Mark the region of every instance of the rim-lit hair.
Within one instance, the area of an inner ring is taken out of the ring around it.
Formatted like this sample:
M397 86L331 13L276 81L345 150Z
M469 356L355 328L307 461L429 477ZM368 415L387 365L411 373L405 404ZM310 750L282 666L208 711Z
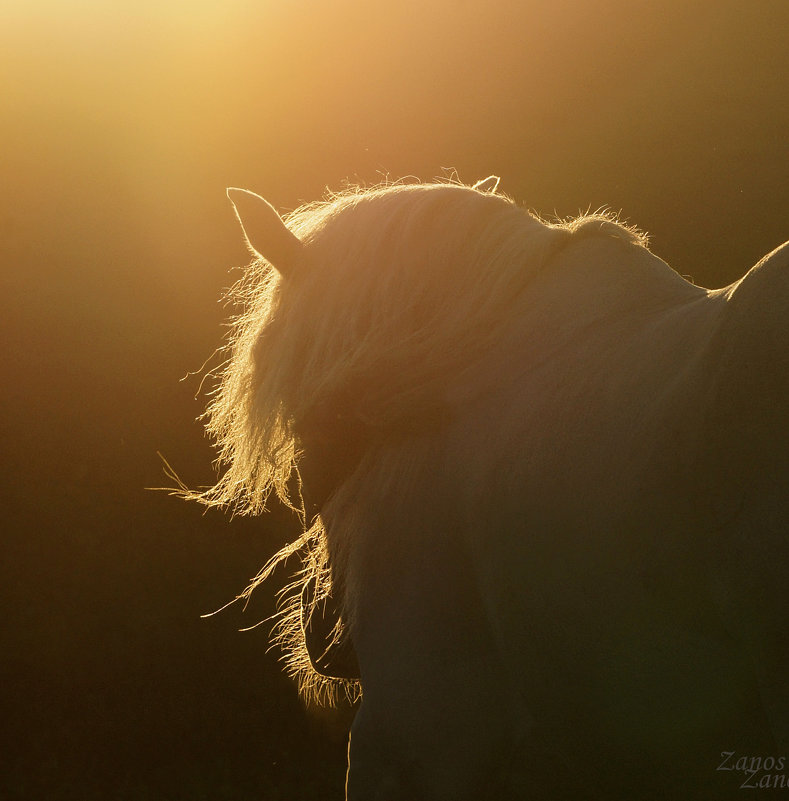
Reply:
M598 233L645 245L644 237L606 213L587 214L567 221L546 223L497 192L497 184L487 180L474 187L450 183L389 185L370 189L352 189L298 209L284 220L303 247L299 263L291 266L284 277L262 257L254 261L228 295L241 311L231 324L224 365L206 413L206 428L216 445L222 473L214 487L188 496L208 505L227 507L240 514L261 512L270 493L303 514L304 534L272 558L243 594L244 598L284 559L300 551L303 564L284 605L277 635L286 647L289 669L299 678L302 692L328 700L338 685L353 693L354 682L323 680L311 668L301 627L301 590L308 581L315 585L314 604L332 592L323 521L306 521L302 499L294 495L298 450L297 428L337 416L384 434L410 429L439 412L450 398L457 402L471 396L467 374L498 347L528 299L528 285L556 251L580 234Z

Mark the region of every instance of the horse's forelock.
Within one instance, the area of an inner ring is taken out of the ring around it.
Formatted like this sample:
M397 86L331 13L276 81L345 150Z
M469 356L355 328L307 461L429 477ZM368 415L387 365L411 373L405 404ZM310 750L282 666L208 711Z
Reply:
M310 250L310 269L299 283L283 288L280 343L283 351L300 349L302 364L292 372L292 410L296 418L335 398L347 395L342 389L352 386L359 401L357 385L361 382L367 419L383 426L407 412L418 414L421 408L413 393L436 382L446 382L459 365L453 363L453 354L462 351L464 360L485 347L496 312L505 314L507 297L522 287L537 241L523 235L524 227L537 234L545 227L503 198L455 186L396 187L338 199L328 206L296 214L293 223ZM401 406L408 395L409 410Z

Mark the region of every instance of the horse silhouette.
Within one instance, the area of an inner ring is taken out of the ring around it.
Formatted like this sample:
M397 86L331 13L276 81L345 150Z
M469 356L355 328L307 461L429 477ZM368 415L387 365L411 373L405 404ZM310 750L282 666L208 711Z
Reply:
M255 260L231 293L243 308L232 324L226 363L206 417L225 469L215 486L193 497L240 512L260 512L271 492L303 514L305 533L264 567L248 592L283 559L298 553L302 567L291 585L278 632L303 692L330 700L336 690L362 694L349 742L348 800L391 799L740 798L742 782L761 782L761 793L786 785L782 758L789 747L787 573L789 566L789 244L776 249L731 287L712 291L690 284L650 251L645 235L604 213L549 224L499 193L497 178L476 184L402 184L351 190L300 208L284 221L264 199L246 190L228 189Z

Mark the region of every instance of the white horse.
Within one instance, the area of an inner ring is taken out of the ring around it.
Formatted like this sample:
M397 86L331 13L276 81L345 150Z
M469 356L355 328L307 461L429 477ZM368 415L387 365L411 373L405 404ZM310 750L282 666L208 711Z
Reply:
M348 192L295 211L284 223L267 201L248 191L228 190L256 259L233 293L244 309L233 325L228 359L207 420L226 470L201 501L259 512L270 490L305 513L305 535L274 559L301 552L304 568L293 585L280 632L305 691L338 686L363 690L349 748L348 800L397 799L741 798L741 786L781 787L789 743L787 581L789 562L789 245L775 250L734 285L714 292L690 284L649 251L644 235L602 214L550 225L516 206L489 179L473 187L452 184L402 185Z

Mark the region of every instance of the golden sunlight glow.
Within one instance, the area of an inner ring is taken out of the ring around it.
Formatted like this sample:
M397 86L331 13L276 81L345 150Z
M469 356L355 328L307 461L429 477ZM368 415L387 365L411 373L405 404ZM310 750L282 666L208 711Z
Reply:
M216 486L212 447L198 419L224 358L219 347L246 300L241 291L218 303L251 258L224 190L241 186L265 197L302 234L331 189L334 203L384 179L456 177L465 184L499 174L502 193L550 218L608 206L649 231L655 253L701 286L725 286L787 236L788 0L660 0L23 0L0 0L0 425L3 567L3 723L11 733L0 754L3 798L286 798L343 798L346 733L326 750L318 719L306 722L263 636L240 637L234 632L273 614L278 586L311 554L307 601L322 602L331 575L318 520L284 569L256 590L248 615L199 621L198 615L227 601L265 559L299 535L299 519L271 501L271 514L231 520L142 489L163 484L158 449L195 491ZM422 611L436 602L460 627L446 642L475 645L478 632L534 632L532 625L479 621L479 593L495 585L495 571L484 569L473 593L456 592L451 582L498 541L513 557L537 543L537 566L550 562L552 497L569 498L559 511L568 521L586 502L615 511L655 465L665 468L666 486L701 495L699 514L716 506L720 525L739 520L742 495L778 499L783 489L752 435L785 408L750 379L773 379L765 354L707 396L743 404L742 427L721 414L679 413L686 362L707 365L708 339L639 361L634 370L610 370L598 355L619 352L605 325L579 326L552 339L583 345L554 376L567 400L554 404L537 382L492 423L500 433L440 447L440 462L469 453L462 470L400 471L382 458L379 492L366 491L351 520L377 568L369 582L391 590L390 567L403 576L406 605L367 627L383 634L439 630ZM491 358L489 371L523 375L557 309L579 317L559 285L537 317L541 336L517 334L523 358L510 352L511 298L534 300L524 288L537 257L502 248L499 262L473 243L489 242L463 213L445 219L457 251L436 247L433 211L416 226L405 202L359 224L360 232L419 231L430 247L381 247L365 261L331 248L315 251L319 279L301 283L303 305L290 303L293 340L235 326L276 369L255 401L267 407L269 486L316 508L364 450L361 420L414 442L414 463L436 447L445 400L485 411L475 392L447 389L487 371L465 372L458 357ZM675 709L684 722L641 731L644 705L618 740L599 736L601 749L629 743L646 757L643 735L665 736L674 756L667 767L699 767L698 781L731 778L713 760L720 748L769 749L747 739L756 726L755 683L737 684L755 640L721 671L728 632L702 634L710 604L685 615L670 595L692 574L684 568L658 594L692 629L673 658L674 629L655 627L633 602L633 637L589 637L595 630L578 624L579 642L622 643L627 660L594 659L599 679L622 662L640 684L674 667L684 692L663 694L655 719ZM530 491L546 536L490 526L517 507L489 489L542 472L503 457L481 468L522 408L533 421L557 481ZM738 444L714 449L722 474L732 453L760 473L737 490L685 478L708 469L684 445L718 429ZM343 678L354 674L325 644L338 616L305 621L292 603L277 631L281 641L308 636ZM556 562L557 586L584 574L599 541L615 566L619 539L603 525ZM768 571L736 586L730 602L742 621L782 595ZM231 412L253 382L236 359L238 382L214 391L216 433L240 431ZM499 680L479 678L497 656L403 689L441 692L467 677L498 692ZM462 729L472 718L444 720L446 709L465 716L466 707L425 697L438 723L418 728L425 737ZM583 750L561 746L525 761L581 785L594 772L566 770L553 758ZM721 737L691 738L715 695L739 705L720 717ZM368 301L357 275L386 276L387 259L403 252L409 265ZM424 514L410 515L402 500L417 482L439 492ZM643 449L647 421L668 395L667 434ZM308 423L298 435L277 415L287 388ZM393 532L394 559L361 529L381 517ZM490 537L466 537L468 510L479 499ZM559 624L535 621L559 654L558 632L573 617L570 593ZM684 668L703 639L714 649L689 683ZM555 592L503 593L501 610L522 596L548 608ZM669 555L653 572L627 571L646 587L671 572ZM652 662L631 658L656 630L661 643ZM290 291L272 278L256 300L273 303ZM627 474L607 469L625 451L643 459ZM452 474L469 490L446 515ZM410 592L430 575L447 575L431 595ZM304 491L286 482L297 449ZM520 732L490 717L479 734ZM434 651L447 666L457 660L441 636ZM363 396L362 414L345 416L346 399ZM444 321L440 341L421 333L434 320ZM765 298L742 284L732 302ZM287 668L305 679L309 661L291 659ZM300 453L315 431L313 465ZM596 397L611 400L591 427ZM744 553L756 566L771 550ZM419 445L422 419L435 431ZM598 760L614 772L628 760ZM653 784L646 772L631 797ZM657 488L639 494L656 507ZM524 666L536 651L524 638ZM346 348L367 330L364 348ZM247 465L258 456L248 435ZM560 670L548 684L568 687ZM338 241L359 242L349 228ZM584 309L598 297L584 290Z

